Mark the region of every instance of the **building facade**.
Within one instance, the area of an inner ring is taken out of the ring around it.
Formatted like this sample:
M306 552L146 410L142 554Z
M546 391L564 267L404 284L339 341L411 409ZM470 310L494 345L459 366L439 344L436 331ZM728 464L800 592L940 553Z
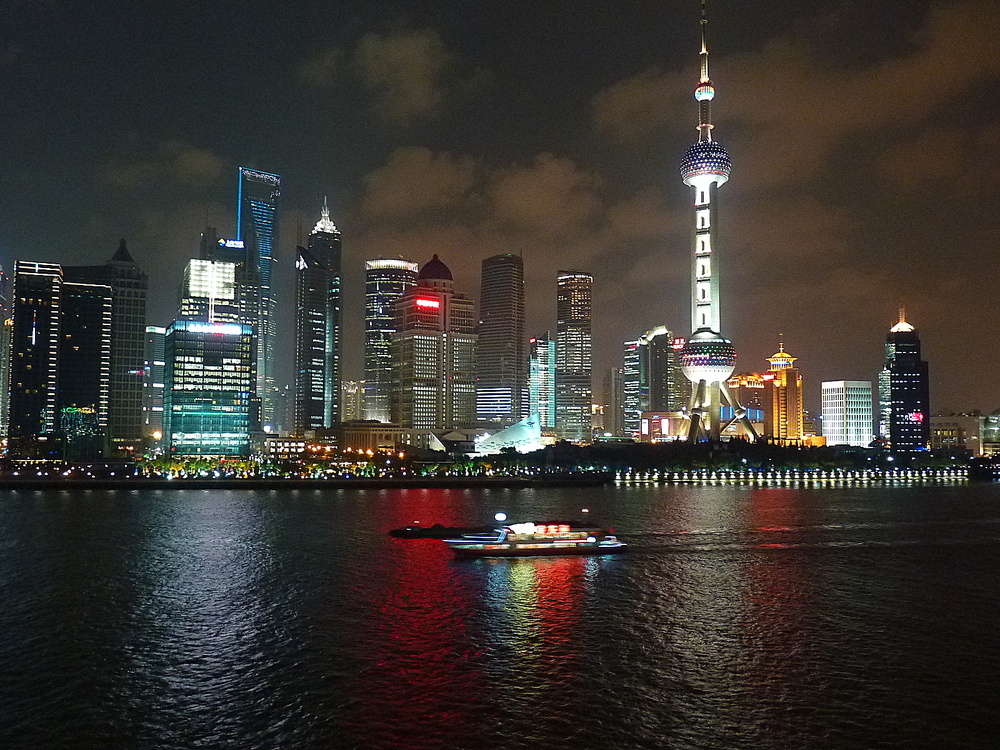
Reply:
M452 429L472 426L476 419L476 355L475 312L472 300L454 292L451 270L436 255L419 270L415 285L405 291L396 304L396 322L391 351L392 370L391 407L392 421L406 429Z
M299 248L296 266L296 339L295 362L294 429L296 435L331 427L341 420L340 395L341 295L341 238L339 230L330 219L328 206L324 200L320 220L310 234L307 248Z
M146 443L158 448L163 434L163 418L165 361L165 345L166 327L146 326L145 370L143 384L143 431Z
M252 394L255 386L255 337L252 326L237 323L220 323L207 321L177 320L168 327L165 336L165 361L163 429L167 454L174 456L247 456L250 451Z
M512 425L527 416L528 404L528 370L527 339L525 333L525 301L523 260L519 255L506 253L486 258L482 264L479 325L477 331L477 420L498 425Z
M879 375L879 396L880 434L892 452L905 454L928 449L930 441L929 374L928 363L921 359L921 346L917 330L905 320L905 315L901 310L899 322L890 329L885 346L886 358L884 366Z
M381 258L365 261L365 340L364 349L365 371L365 394L364 398L365 420L390 422L390 395L392 379L392 362L391 353L392 337L396 329L396 304L405 291L416 283L418 264L404 259Z
M826 381L821 384L822 421L822 431L828 445L842 445L868 447L874 438L873 424L873 396L872 383L868 381Z
M571 442L589 442L591 438L592 384L592 299L593 275L579 271L558 271L557 283L556 390L556 431L561 438Z
M111 447L129 454L142 444L142 390L144 366L146 313L148 289L148 278L127 249L126 241L122 239L117 250L106 264L99 266L66 266L63 271L66 281L110 286L113 294L111 345L111 384L107 416L107 436Z

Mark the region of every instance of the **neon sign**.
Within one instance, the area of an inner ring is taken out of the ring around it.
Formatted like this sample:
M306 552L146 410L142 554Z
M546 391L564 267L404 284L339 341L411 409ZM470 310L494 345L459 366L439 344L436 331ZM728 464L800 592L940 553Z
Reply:
M440 301L435 299L418 298L414 301L418 307L429 308L437 309L440 308Z

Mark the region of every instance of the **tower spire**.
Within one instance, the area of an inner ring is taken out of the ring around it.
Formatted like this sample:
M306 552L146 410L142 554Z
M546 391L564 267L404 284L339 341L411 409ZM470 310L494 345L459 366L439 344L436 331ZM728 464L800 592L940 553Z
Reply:
M327 196L324 196L323 204L321 210L321 218L314 228L313 233L321 232L331 234L339 234L339 231L334 223L330 218L330 214L328 205Z
M702 0L701 7L700 31L701 39L700 62L700 75L699 84L695 91L695 98L699 103L699 142L711 142L712 138L711 132L713 127L711 120L711 102L715 95L715 91L709 76L709 57L707 45L707 28L708 22L706 0Z

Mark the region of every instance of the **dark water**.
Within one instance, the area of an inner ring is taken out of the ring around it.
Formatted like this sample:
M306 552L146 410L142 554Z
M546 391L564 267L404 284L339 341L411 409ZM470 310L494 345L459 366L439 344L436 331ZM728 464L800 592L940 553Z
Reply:
M953 485L804 489L688 487L515 491L9 491L0 493L0 748L598 748L988 748L1000 742L1000 485ZM633 547L624 557L455 561L438 541L390 539L387 530L411 523L480 524L501 509L519 519L575 516L582 506L616 529Z

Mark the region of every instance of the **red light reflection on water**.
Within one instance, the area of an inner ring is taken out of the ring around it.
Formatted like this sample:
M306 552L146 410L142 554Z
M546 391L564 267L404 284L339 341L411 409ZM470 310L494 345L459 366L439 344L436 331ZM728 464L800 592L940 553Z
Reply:
M384 555L373 556L372 564L384 569L376 578L383 588L357 593L368 600L367 632L356 635L365 642L365 662L353 689L358 714L348 722L360 738L369 738L373 745L409 748L442 746L443 739L461 728L472 733L482 719L481 701L487 688L481 672L481 654L466 627L475 615L475 601L455 569L450 551L437 539L402 540L392 538ZM395 525L408 525L418 519L427 524L462 525L464 499L461 491L408 490L388 493L384 500ZM470 700L456 705L455 695L469 695Z
M795 549L799 544L805 521L800 494L786 489L761 488L751 492L747 523L752 537L780 534L783 538L779 541L766 540L752 545L762 553L748 557L743 564L742 574L747 592L742 638L751 657L752 669L749 681L757 690L760 706L783 706L787 701L788 695L795 692L797 676L807 672L803 667L814 659L817 627L811 616L813 585L806 557ZM767 723L776 729L788 725L776 714Z

